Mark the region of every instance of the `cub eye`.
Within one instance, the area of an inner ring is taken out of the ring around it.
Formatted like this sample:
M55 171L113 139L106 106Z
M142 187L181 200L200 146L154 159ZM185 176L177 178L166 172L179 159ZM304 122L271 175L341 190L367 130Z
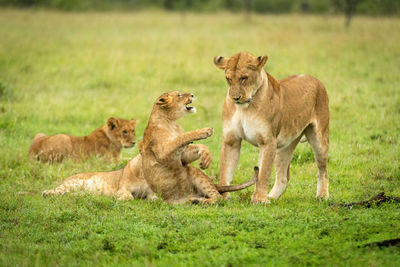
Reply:
M123 134L128 134L128 131L127 130L123 130Z
M240 78L240 81L241 83L247 80L249 78L246 76L244 76Z
M182 94L178 94L178 97L182 97Z

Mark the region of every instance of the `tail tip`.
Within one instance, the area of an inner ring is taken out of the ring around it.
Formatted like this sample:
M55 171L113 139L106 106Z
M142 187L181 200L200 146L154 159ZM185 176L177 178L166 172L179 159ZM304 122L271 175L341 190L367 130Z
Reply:
M257 166L255 166L254 169L255 172L258 172L259 171L259 167Z

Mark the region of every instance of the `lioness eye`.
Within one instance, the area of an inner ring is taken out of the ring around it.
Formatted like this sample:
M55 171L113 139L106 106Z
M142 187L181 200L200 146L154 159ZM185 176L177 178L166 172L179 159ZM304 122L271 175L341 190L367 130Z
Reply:
M178 97L182 97L182 95L180 94L178 94Z
M230 83L231 85L231 79L227 77L226 78L226 79L229 85Z
M248 77L244 76L240 78L240 82L242 82L246 81Z

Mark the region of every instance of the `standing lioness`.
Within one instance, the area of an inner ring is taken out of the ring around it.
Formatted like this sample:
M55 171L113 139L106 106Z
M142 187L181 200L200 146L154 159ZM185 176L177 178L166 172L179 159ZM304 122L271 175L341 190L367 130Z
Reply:
M215 57L214 62L218 68L225 70L226 79L229 85L229 90L226 96L223 108L223 142L221 152L220 175L220 185L228 185L231 181L240 156L241 143L243 139L260 148L259 159L260 173L252 199L253 203L268 203L270 198L277 199L284 191L289 180L289 168L294 150L304 133L313 149L319 171L316 197L321 198L329 198L328 187L329 183L327 171L327 166L329 139L329 119L328 96L325 88L321 82L313 77L305 75L292 76L278 82L269 74L264 71L264 66L268 58L267 56L256 57L246 52L241 52L229 58ZM276 168L276 181L268 196L269 179L274 159Z

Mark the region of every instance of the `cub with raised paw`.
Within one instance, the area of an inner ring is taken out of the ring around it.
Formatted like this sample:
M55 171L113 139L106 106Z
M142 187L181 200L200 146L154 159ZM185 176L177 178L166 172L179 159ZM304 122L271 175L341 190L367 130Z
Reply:
M255 183L258 172L256 171L255 178L249 182L241 185L233 186L225 186L220 188L213 183L211 179L199 169L188 164L196 160L200 160L200 168L207 168L211 161L208 149L206 149L204 145L192 144L192 142L210 137L213 133L213 128L205 128L196 130L189 132L184 132L182 128L176 121L183 116L187 114L192 114L197 111L191 104L194 98L193 94L176 91L165 93L158 98L155 103L142 141L139 145L142 157L142 169L144 177L152 191L158 194L167 202L176 204L189 202L200 203L213 203L222 198L220 193L230 191L240 190Z

